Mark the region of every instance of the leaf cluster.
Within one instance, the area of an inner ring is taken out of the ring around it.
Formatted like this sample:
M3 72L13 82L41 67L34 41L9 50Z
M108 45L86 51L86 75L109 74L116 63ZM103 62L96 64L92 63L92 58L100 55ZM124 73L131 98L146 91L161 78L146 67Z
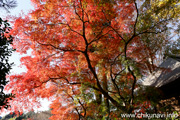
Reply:
M1 105L0 109L5 108L7 109L9 107L8 100L8 99L12 99L13 95L11 94L5 94L3 91L5 86L8 82L6 78L6 75L9 74L11 68L13 64L14 63L9 63L9 56L11 56L11 55L14 50L9 46L11 45L13 41L13 37L10 35L9 34L10 28L11 30L10 25L7 21L8 20L3 21L0 17L0 89L1 87L0 96L0 107Z
M21 98L21 103L17 104L22 108L29 108L30 103L37 103L38 97L53 99L51 106L53 116L49 119L91 119L89 118L101 119L120 118L120 113L131 113L136 109L141 109L142 113L148 111L153 103L158 102L153 98L148 100L149 97L141 96L136 91L139 87L138 80L153 72L157 67L158 58L164 51L165 46L168 41L169 34L165 34L169 32L168 23L176 21L178 14L174 15L173 11L168 12L170 5L175 6L176 1L172 3L160 0L156 2L146 0L139 3L135 0L124 0L120 1L114 0L74 0L58 1L56 0L34 1L35 9L25 17L17 17L14 26L13 34L17 36L15 46L20 53L27 53L28 50L32 50L31 54L21 58L22 65L26 65L27 71L19 75L12 75L9 89L13 89L13 93L17 95L16 102ZM158 97L156 94L154 97Z

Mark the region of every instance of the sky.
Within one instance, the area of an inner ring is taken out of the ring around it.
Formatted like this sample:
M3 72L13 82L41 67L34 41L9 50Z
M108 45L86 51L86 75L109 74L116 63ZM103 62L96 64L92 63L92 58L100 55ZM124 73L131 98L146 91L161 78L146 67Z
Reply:
M30 1L31 0L16 0L17 2L17 7L12 9L11 8L9 13L2 8L0 10L0 17L2 18L6 18L6 16L11 15L19 16L21 12L25 13L26 15L32 8L33 10L33 7ZM11 71L11 74L19 74L25 71L25 68L21 66L20 65L20 58L25 55L23 55L17 54L19 53L14 52L10 58L10 63L14 62L14 64ZM42 100L42 107L36 110L35 112L38 111L48 110L49 109L48 104L49 106L50 102L46 100ZM0 113L0 116L3 116L7 114L8 112L4 113Z
M16 0L17 2L17 7L9 10L11 12L7 12L5 9L1 8L0 9L1 13L0 11L0 17L4 19L8 16L10 15L19 16L20 13L23 12L26 14L32 9L33 9L33 5L32 7L30 0ZM11 69L11 73L15 73L18 74L24 71L25 69L26 68L22 68L18 65L20 65L20 61L21 55L20 55L17 53L13 53L13 54L10 58L10 63L14 62L15 63L12 70Z

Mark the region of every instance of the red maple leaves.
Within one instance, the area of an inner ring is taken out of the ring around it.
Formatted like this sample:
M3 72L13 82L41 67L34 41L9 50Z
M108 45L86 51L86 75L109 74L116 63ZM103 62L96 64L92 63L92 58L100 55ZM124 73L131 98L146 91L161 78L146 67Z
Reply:
M25 17L17 17L15 23L13 33L17 38L14 43L14 47L21 53L25 53L29 50L32 50L31 54L21 58L22 64L26 66L27 70L26 72L19 75L11 75L8 89L12 89L12 92L16 94L16 98L13 104L28 109L33 108L39 97L53 99L51 106L53 115L50 119L74 119L91 117L102 118L103 115L110 116L116 116L117 113L112 111L110 106L113 106L118 109L128 112L133 104L134 95L133 90L137 87L136 82L139 76L137 68L141 69L141 72L148 70L144 65L144 59L148 54L140 52L146 47L140 40L140 36L136 34L136 24L137 20L136 15L136 4L132 1L126 0L122 1L98 0L67 0L63 1L55 0L45 0L40 2L39 0L31 0L35 6L35 9ZM93 109L99 109L93 113ZM99 111L104 107L105 110Z

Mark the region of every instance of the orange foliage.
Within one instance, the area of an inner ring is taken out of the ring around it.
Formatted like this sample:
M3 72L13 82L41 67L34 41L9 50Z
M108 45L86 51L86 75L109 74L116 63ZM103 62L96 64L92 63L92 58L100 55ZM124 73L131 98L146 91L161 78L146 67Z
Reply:
M135 23L135 19L131 19L135 16L136 9L135 4L132 0L123 0L119 1L109 0L82 0L31 0L35 8L27 15L23 17L16 17L15 19L13 34L17 36L17 37L13 44L19 53L23 54L30 50L32 51L31 54L21 58L21 63L27 68L26 72L19 75L14 75L10 76L10 82L7 89L12 89L12 92L16 94L16 97L13 102L14 109L31 109L36 106L40 97L52 100L51 106L53 115L50 119L55 120L75 119L96 115L92 112L99 106L96 103L95 91L98 91L98 94L102 95L109 101L111 105L119 109L125 108L122 103L129 105L134 103L125 103L126 96L130 96L129 98L133 99L133 93L130 91L138 86L133 86L133 82L139 77L135 76L133 69L127 69L134 66L130 63L134 60L137 65L136 67L142 68L142 72L148 70L144 65L144 60L141 58L146 58L147 54L140 51L146 47L140 40L141 38L134 32L134 28L132 27ZM112 111L110 116L117 116ZM121 98L123 102L119 102ZM132 39L130 37L134 35ZM101 112L97 110L96 112Z

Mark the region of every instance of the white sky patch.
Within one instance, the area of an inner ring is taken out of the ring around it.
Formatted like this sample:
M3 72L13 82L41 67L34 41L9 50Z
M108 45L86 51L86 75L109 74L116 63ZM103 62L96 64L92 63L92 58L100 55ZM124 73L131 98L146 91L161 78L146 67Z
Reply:
M3 20L8 16L12 15L17 16L21 15L22 11L25 15L26 14L32 9L33 9L33 7L30 0L16 0L17 2L17 7L13 9L9 9L10 13L9 13L2 8L0 8L1 12L0 11L0 16ZM14 62L14 66L13 64L12 69L10 72L10 74L19 74L26 71L26 68L22 66L20 66L20 58L26 55L20 55L19 53L15 52L13 52L13 53L9 60L10 63ZM35 112L49 110L49 104L52 102L50 102L46 99L40 99L42 106L42 107L35 110ZM1 117L6 116L4 115L9 114L9 111L5 110L5 112L1 113L0 114ZM29 54L30 54L30 52L26 53Z

